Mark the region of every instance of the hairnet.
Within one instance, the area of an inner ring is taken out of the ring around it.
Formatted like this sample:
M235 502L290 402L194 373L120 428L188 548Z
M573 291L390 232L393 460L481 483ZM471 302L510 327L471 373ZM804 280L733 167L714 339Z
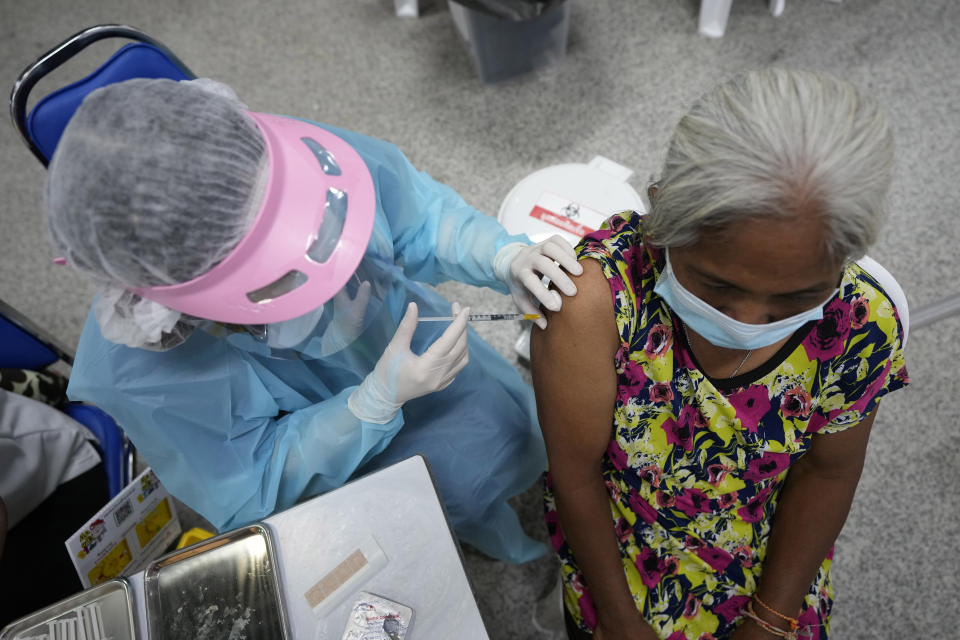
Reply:
M70 265L92 276L105 290L183 283L205 273L230 253L247 231L257 211L267 170L265 144L257 127L230 88L210 80L179 82L163 79L136 79L110 85L89 93L65 129L49 168L46 192L46 210L53 243ZM158 346L178 331L179 313L137 296L114 291L102 296L95 308L105 337L130 346Z

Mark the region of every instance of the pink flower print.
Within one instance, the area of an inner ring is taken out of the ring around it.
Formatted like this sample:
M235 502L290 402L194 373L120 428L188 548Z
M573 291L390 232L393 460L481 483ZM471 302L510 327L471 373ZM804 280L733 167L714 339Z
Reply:
M676 500L674 496L658 490L655 495L657 503L660 508L667 508L672 507L676 504Z
M661 358L671 348L673 341L672 332L670 327L662 323L658 323L651 328L648 335L644 350L648 358L653 359Z
M582 575L579 571L572 574L571 579L571 585L575 593L582 596L585 592L585 587Z
M676 573L679 567L679 563L677 559L673 556L668 555L664 558L663 562L664 568L664 575L672 575Z
M753 551L746 545L742 545L734 550L733 555L742 567L748 568L752 567Z
M717 463L707 465L708 481L712 486L718 486L728 474L732 470L730 466Z
M740 420L742 427L750 433L756 433L760 420L770 409L769 391L764 385L753 385L743 389L727 398L736 411L736 415Z
M818 607L806 607L797 618L799 624L801 628L806 627L812 627L812 631L816 631L816 627L820 625L821 621L818 615Z
M620 489L615 483L608 479L603 482L610 496L612 501L619 503L621 495Z
M613 215L606 220L606 224L609 225L609 235L612 235L625 227L629 220L621 215ZM595 236L598 232L593 232L590 236Z
M608 458L616 469L622 471L626 469L628 465L627 455L615 440L611 440L606 453Z
M846 341L851 328L851 312L850 305L837 297L825 309L823 317L808 334L802 344L809 358L825 362L843 353L846 347Z
M662 428L666 431L668 443L676 445L689 452L693 450L693 442L695 430L706 426L706 421L698 408L691 405L685 405L681 411L678 422L670 417L662 424Z
M806 433L816 433L820 431L824 425L825 425L829 422L828 418L819 412L814 412L807 424Z
M648 379L642 367L639 363L631 361L626 361L623 365L623 372L621 375L622 380L618 387L618 401L623 404L628 404L630 400L639 396L641 391L647 386Z
M692 370L698 369L692 358L690 350L687 347L682 349L676 349L674 352L674 360L677 366L683 369Z
M896 373L894 377L898 381L899 381L905 384L909 384L909 379L906 367L901 367Z
M715 636L711 633L707 632L705 632L698 636L697 640L717 640Z
M554 549L559 552L565 542L563 533L560 526L558 514L555 510L550 510L545 513L545 520L551 543Z
M677 508L684 512L687 516L692 517L701 512L708 513L713 510L710 508L709 499L701 489L692 488L681 491L676 498Z
M686 634L681 631L675 631L668 636L667 640L688 640Z
M737 495L734 491L734 493L726 493L721 495L717 500L719 508L725 510L737 503Z
M818 593L818 609L819 617L823 619L828 618L832 604L832 603L828 593L822 586Z
M716 571L721 572L725 570L733 561L733 556L725 550L718 548L701 547L696 552L699 557Z
M700 607L700 600L692 593L688 593L684 608L683 617L688 619L692 619L698 614Z
M667 564L661 559L656 554L653 550L648 547L643 547L639 555L635 561L635 565L639 572L643 584L649 588L654 588L667 573L668 569Z
M678 446L689 452L693 451L693 433L689 426L677 421L672 418L667 418L661 426L666 433L668 443Z
M790 462L790 455L786 453L778 453L766 451L760 457L752 459L749 463L748 470L744 473L743 478L754 482L758 482L763 479L777 475L789 466Z
M632 493L628 497L628 502L632 511L647 524L651 524L655 522L657 518L657 513L656 509L640 496Z
M741 611L743 611L750 600L750 596L731 596L730 598L712 608L712 612L719 617L723 619L725 623L729 623L741 615Z
M653 264L651 260L648 256L644 256L637 261L633 263L635 272L639 275L635 282L639 282L649 274L650 274L653 268Z
M659 486L662 473L659 467L655 465L647 465L642 467L637 471L637 475L654 487Z
M851 311L850 320L851 328L855 330L861 329L866 323L869 317L870 311L869 303L863 296L858 296L851 301Z
M592 629L596 627L597 623L597 616L595 606L589 593L585 593L578 598L578 606L580 610L581 616L585 625Z
M661 248L645 242L644 244L649 254L651 263L659 263L661 258L665 252Z
M686 405L681 409L680 420L688 422L695 428L704 428L707 424L706 419L698 407L691 405Z
M798 385L791 388L786 391L781 400L780 411L785 418L806 418L810 415L812 399L808 392L802 387Z
M750 499L747 503L736 512L744 522L753 523L760 521L764 516L764 509L768 498L772 490L770 487L766 487Z
M619 517L615 524L615 529L617 537L621 544L626 544L632 533L632 528L625 518Z
M863 393L859 400L850 407L851 411L863 413L867 407L876 397L886 383L890 371L892 367L892 361L888 360L880 374L876 376Z
M650 387L649 396L651 401L667 403L673 401L674 395L669 383L655 383Z
M704 543L700 540L690 535L686 535L684 539L684 548L688 550L694 551L698 550L703 547L704 547Z

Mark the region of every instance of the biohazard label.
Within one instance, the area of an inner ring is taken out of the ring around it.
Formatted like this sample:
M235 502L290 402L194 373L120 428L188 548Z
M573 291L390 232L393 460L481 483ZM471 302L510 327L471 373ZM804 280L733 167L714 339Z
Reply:
M579 238L596 230L605 218L602 214L586 206L572 200L551 193L545 192L540 196L528 215L534 218L567 232Z

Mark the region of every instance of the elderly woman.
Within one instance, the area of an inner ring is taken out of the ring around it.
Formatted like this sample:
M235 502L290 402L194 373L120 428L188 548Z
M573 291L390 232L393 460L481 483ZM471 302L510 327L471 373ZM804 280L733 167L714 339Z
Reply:
M560 559L569 637L693 640L827 637L833 593L830 576L832 549L854 496L880 397L907 384L898 311L877 281L854 263L876 239L882 223L893 157L892 134L880 109L848 83L823 74L764 69L733 78L700 99L677 126L647 216L631 212L616 215L577 246L585 273L575 279L579 292L532 337L532 363L539 413L550 464L546 487L546 521Z

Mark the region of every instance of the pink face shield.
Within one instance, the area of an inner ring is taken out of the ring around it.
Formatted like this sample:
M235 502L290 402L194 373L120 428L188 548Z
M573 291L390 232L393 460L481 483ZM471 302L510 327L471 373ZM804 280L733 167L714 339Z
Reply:
M249 112L265 137L270 172L263 201L248 233L226 258L203 275L178 285L134 289L136 294L192 316L229 324L254 325L282 322L308 314L332 298L350 280L364 256L374 223L377 202L372 180L365 162L345 141L318 126L287 117Z

